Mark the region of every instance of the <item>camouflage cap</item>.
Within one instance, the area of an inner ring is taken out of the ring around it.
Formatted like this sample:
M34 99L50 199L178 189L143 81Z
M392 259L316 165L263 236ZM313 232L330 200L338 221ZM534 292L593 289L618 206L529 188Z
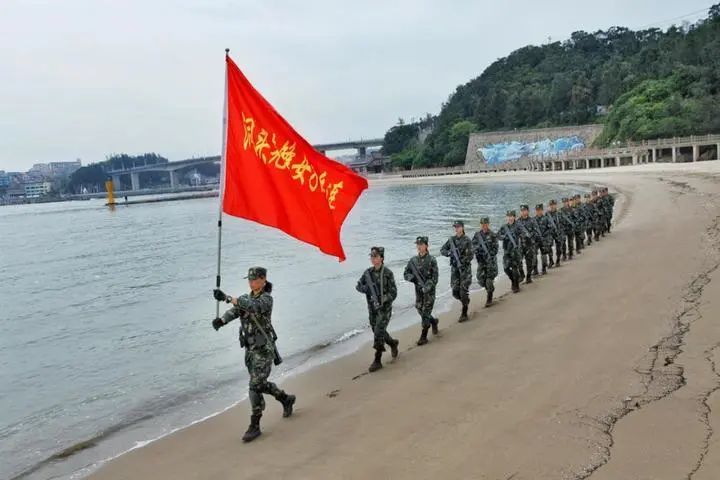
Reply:
M596 190L592 190L592 194L593 196L597 196L598 194L598 190L594 189Z
M480 220L480 224L488 224L489 226L490 222L489 217L482 217Z
M423 244L428 245L428 242L429 240L427 236L418 236L415 243L418 244Z
M569 202L569 198L567 197L562 197L561 201L564 203L567 202Z
M529 206L526 204L522 204L521 206L520 204L520 209L523 210L529 210Z
M585 198L591 198L591 194L590 193L586 193L585 196Z
M464 222L461 220L457 220L453 223L453 227L463 227L464 229Z
M541 203L537 204L536 203L535 209L538 210L542 210L544 209L544 205Z
M552 199L549 201L549 205L557 205L557 201L554 199Z
M379 256L384 259L384 247L378 246L372 246L370 250L370 256Z
M261 267L251 267L248 271L246 278L250 280L254 280L260 278L266 278L267 274L267 270L265 268Z
M516 215L516 211L514 210L509 210L506 212L506 216L510 216L515 217Z

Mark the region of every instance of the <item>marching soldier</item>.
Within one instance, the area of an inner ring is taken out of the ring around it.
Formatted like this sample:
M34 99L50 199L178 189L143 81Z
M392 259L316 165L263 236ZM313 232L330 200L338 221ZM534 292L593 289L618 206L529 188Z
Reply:
M561 262L561 254L563 251L563 228L561 222L561 216L557 209L557 203L555 199L551 199L549 203L549 210L547 213L548 219L551 229L552 242L555 246L555 261L551 251L548 266L552 267L556 265L559 266Z
M552 266L552 254L553 234L550 217L544 213L544 205L541 203L535 206L536 214L534 219L536 226L539 231L539 239L537 247L540 252L542 269L541 273L544 275L547 273L548 261L548 257L550 257L550 263Z
M471 264L473 256L473 251L471 241L465 234L464 229L464 223L458 219L453 225L455 229L455 235L449 238L445 244L441 247L441 254L446 257L450 257L451 273L451 284L453 297L461 301L462 307L462 312L458 321L463 322L468 320L467 316L469 303L469 289L472 279Z
M525 280L527 284L533 283L532 274L537 271L537 246L540 242L537 226L534 219L529 216L529 206L524 203L521 207L521 216L516 222L521 233L521 240L522 254L525 261L526 275Z
M490 222L488 217L483 217L480 222L481 224L481 230L475 233L472 240L472 243L478 265L477 274L478 284L486 289L486 302L485 307L490 307L493 299L494 285L494 280L498 275L497 264L498 242L497 235L490 228Z
M580 195L576 194L573 198L571 203L575 228L574 236L575 240L575 246L577 254L580 254L584 247L585 221L585 217L580 206Z
M594 233L593 231L597 218L595 207L591 200L591 194L586 192L585 197L585 201L582 207L584 214L586 222L585 226L586 230L587 242L588 246L592 244Z
M251 293L235 297L229 296L217 288L213 293L216 300L231 303L233 307L221 317L213 320L212 325L216 331L236 318L240 318L240 344L245 350L245 363L250 377L249 384L249 399L252 411L250 425L242 438L243 442L249 442L261 435L260 422L265 406L263 394L270 394L283 405L283 417L291 417L296 397L288 394L268 380L273 363L278 366L282 361L275 345L277 337L271 322L273 305L272 290L272 283L267 281L267 270L261 267L254 267L249 269L247 277Z
M422 331L417 344L419 346L426 344L428 331L432 327L433 336L438 334L438 326L439 320L431 315L435 301L436 287L438 280L438 267L436 259L428 251L428 237L420 236L416 238L416 244L418 255L411 258L408 263L404 271L404 277L406 281L414 283L416 300L415 306L417 311L421 318Z
M600 198L598 194L598 190L592 190L592 196L591 201L594 206L595 211L594 232L594 238L596 242L599 241L600 237L604 236L605 218L605 210Z
M509 210L506 215L507 220L506 224L502 226L498 232L498 239L502 242L503 250L503 267L506 274L511 281L512 289L513 293L518 293L520 290L520 282L522 278L521 270L522 258L522 251L520 230L516 222L516 212L513 210Z
M561 224L563 228L563 241L562 248L563 260L573 259L575 242L574 238L575 226L575 222L570 199L567 197L563 197L562 200L563 206L560 211Z
M369 322L373 331L375 355L374 360L368 369L371 373L382 368L381 358L387 344L391 349L391 357L396 359L399 353L398 346L400 340L393 339L387 331L388 326L392 313L392 302L397 298L397 289L392 271L384 265L384 247L371 247L370 258L372 266L365 271L358 281L356 287L357 291L366 295L369 315Z
M615 200L613 196L609 194L608 188L604 187L602 191L602 196L605 200L605 209L606 213L605 217L606 223L606 229L607 233L610 233L611 229L613 213L614 213L614 206Z

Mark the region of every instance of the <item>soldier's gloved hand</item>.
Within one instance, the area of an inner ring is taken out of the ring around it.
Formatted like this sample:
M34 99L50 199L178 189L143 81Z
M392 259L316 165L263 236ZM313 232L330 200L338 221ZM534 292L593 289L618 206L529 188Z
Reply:
M426 283L423 287L422 289L423 293L428 293L431 291L432 291L433 286L429 283Z
M379 302L375 301L374 303L373 301L373 307L375 310L379 310L381 306Z
M216 300L221 301L227 302L228 297L222 290L218 289L214 289L213 291L213 295Z
M404 275L404 279L409 282L414 282L414 277L413 275L408 273L409 274Z
M212 321L212 325L213 327L216 331L219 330L222 326L226 325L225 324L221 318L216 318Z

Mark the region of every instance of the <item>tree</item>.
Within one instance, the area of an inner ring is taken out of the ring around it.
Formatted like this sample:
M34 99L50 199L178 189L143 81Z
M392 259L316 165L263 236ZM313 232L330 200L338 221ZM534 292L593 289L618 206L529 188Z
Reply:
M108 177L102 164L97 163L86 166L84 166L72 173L64 190L69 193L81 193L84 186L89 191L96 187L101 188Z

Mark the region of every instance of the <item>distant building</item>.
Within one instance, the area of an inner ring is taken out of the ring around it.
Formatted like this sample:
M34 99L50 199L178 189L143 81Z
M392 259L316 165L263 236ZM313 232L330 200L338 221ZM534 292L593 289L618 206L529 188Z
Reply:
M24 198L25 196L25 191L23 187L22 186L14 185L16 186L11 186L6 192L6 197L10 199L17 199Z
M27 175L30 179L37 180L56 178L64 178L68 177L82 166L81 162L79 159L75 161L65 162L55 162L34 164L32 168L28 170Z
M51 175L51 169L49 164L43 163L37 163L39 164L34 164L32 168L28 170L27 174L32 177L46 177Z
M358 156L354 159L346 163L345 165L357 173L365 174L380 173L384 171L389 171L391 166L390 163L390 158L382 155L379 150L370 152L365 156Z
M10 177L5 171L1 170L0 171L0 188L5 188L9 187L10 183Z
M82 167L81 161L79 160L68 162L52 162L49 164L52 177L67 177Z
M29 183L24 185L24 192L26 198L38 198L48 194L52 188L52 184L49 182L38 182L34 183Z

